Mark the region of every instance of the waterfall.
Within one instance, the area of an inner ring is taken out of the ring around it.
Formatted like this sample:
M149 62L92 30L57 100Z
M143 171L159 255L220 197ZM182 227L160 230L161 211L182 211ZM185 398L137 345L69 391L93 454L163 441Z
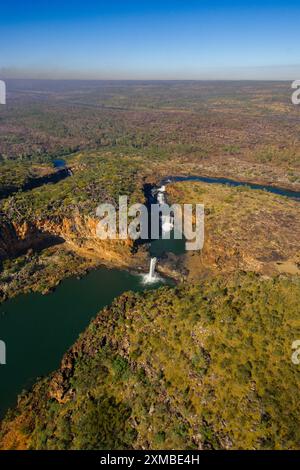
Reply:
M157 201L159 205L160 203L160 205L165 203L165 198L163 193L161 192L160 191L157 195Z
M172 216L168 215L166 216L162 216L162 231L165 233L171 232L173 230L174 226L174 219Z
M155 258L151 258L150 267L148 276L150 281L152 281L155 277L155 270L157 259L157 258L153 257Z
M165 186L161 186L161 187L157 189L157 200L158 204L163 205L161 204L165 204Z
M144 275L144 282L147 283L151 283L156 282L158 278L155 274L155 269L157 261L157 258L153 257L155 258L151 258L149 272L148 274Z

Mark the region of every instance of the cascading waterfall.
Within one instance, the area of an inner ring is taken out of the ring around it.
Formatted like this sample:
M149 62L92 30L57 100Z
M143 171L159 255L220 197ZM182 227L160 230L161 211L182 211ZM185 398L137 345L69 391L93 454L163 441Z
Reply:
M168 215L166 216L162 216L162 231L165 233L170 232L173 230L174 226L174 219L172 216Z
M155 274L155 270L157 262L157 257L152 257L150 263L149 273L143 276L144 282L145 284L157 282L159 280L159 276ZM152 196L156 196L157 203L161 206L165 204L166 199L165 194L166 189L164 185L159 188L152 190ZM173 217L169 216L163 216L161 221L161 225L163 232L168 232L173 229L174 223Z
M149 272L148 274L144 276L144 282L147 283L151 283L156 282L158 278L155 274L155 270L157 261L157 258L153 257L155 258L151 258Z
M149 273L149 279L152 280L155 276L155 270L157 259L157 258L153 257L155 258L151 258Z
M157 189L157 200L158 204L163 205L161 204L165 204L165 194L164 194L166 190L165 187L166 186L161 186L161 187Z
M170 215L163 215L161 218L161 226L163 233L167 233L172 231L174 227L174 218ZM157 189L157 201L160 205L164 205L166 201L165 194L166 189L164 185Z
M158 204L162 205L163 203L164 205L165 199L164 194L161 192L160 191L157 195L157 200Z

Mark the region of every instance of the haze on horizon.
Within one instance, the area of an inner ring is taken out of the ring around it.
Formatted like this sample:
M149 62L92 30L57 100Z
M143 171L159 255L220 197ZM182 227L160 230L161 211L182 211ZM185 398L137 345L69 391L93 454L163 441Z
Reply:
M220 0L127 1L113 0L109 3L105 1L88 0L84 2L77 0L63 2L42 0L17 1L1 5L0 28L0 78L107 79L169 79L260 80L294 80L300 78L300 59L299 55L300 33L299 22L300 2L292 0L264 0L260 1Z

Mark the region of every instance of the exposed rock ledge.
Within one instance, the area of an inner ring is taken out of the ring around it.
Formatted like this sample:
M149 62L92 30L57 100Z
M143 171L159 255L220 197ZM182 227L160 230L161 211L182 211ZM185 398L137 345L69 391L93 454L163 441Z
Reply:
M32 222L25 222L17 223L2 216L0 224L0 260L17 256L25 252L30 248L37 249L41 249L48 246L66 242L69 249L73 250L80 255L87 258L99 260L99 262L106 262L115 266L128 267L136 268L145 266L147 262L147 255L146 250L139 249L137 257L136 248L132 240L102 240L97 237L96 233L97 219L87 216L81 216L78 214L72 216L61 218L37 219Z

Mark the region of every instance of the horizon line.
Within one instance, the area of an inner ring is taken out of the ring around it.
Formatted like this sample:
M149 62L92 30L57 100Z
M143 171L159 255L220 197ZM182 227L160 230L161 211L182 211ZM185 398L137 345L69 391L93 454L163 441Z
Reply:
M80 78L72 77L74 78L44 77L6 77L2 78L0 73L0 80L29 80L44 81L48 80L55 81L116 81L146 81L175 82L179 81L192 82L206 81L225 82L236 82L240 81L263 82L292 82L296 80L295 78L279 78L275 79L267 78Z

